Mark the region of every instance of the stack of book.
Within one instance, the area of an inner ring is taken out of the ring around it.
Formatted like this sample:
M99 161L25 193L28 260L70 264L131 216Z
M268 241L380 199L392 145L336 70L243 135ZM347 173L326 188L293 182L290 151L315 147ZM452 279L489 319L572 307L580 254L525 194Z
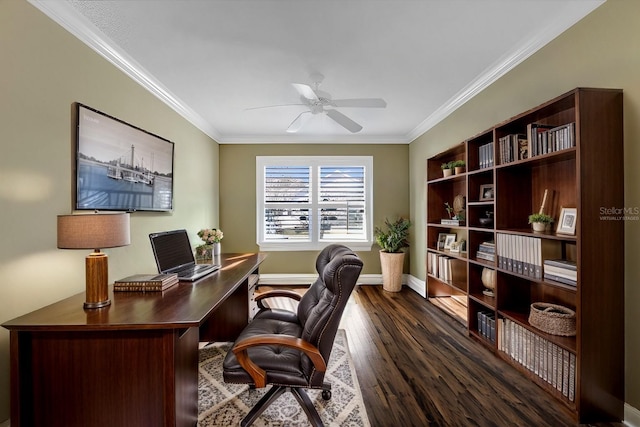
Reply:
M479 146L479 169L489 168L494 166L493 147L493 142L492 142Z
M517 235L498 233L496 239L497 245L498 267L522 275L539 279L543 278L542 265L542 245L546 244L539 238Z
M487 241L481 243L476 254L476 258L492 262L496 261L495 260L495 241Z
M575 354L549 341L541 336L510 320L500 318L498 322L498 349L507 355L532 373L548 383L561 393L570 401L575 401L576 359Z
M137 274L118 280L114 282L114 292L128 292L132 291L139 292L152 292L163 291L178 283L178 276L175 272L170 274Z
M530 156L536 156L545 154L570 148L575 146L575 123L571 123L555 127L548 125L533 123L527 126L528 143L530 151Z
M495 344L496 334L496 330L495 313L491 312L477 312L478 324L478 331L480 335Z
M551 280L574 286L576 286L577 282L577 267L575 262L561 259L548 259L544 261L544 280Z
M499 138L499 152L500 164L504 164L528 158L529 154L527 136L523 134L512 134Z

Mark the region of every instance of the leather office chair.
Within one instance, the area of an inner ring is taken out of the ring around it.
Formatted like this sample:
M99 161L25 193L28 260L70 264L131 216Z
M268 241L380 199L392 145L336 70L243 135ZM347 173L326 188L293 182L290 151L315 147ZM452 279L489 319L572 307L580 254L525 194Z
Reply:
M326 367L341 317L348 299L355 286L363 265L359 257L347 247L340 245L331 245L322 250L316 260L316 266L319 276L303 296L294 292L276 290L259 295L258 299L261 309L237 339L232 348L227 354L223 364L223 377L225 382L247 384L260 388L272 383L272 387L241 421L242 426L250 426L270 404L286 391L291 391L305 412L312 425L321 427L323 423L304 388L322 389L322 396L326 401L331 397L330 384L324 382ZM265 308L261 301L272 296L288 296L299 300L297 314L286 310Z

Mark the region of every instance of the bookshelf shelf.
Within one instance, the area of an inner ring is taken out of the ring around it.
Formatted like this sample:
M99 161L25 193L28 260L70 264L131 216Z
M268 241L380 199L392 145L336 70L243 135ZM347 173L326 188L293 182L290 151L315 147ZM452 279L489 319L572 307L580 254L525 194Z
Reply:
M440 307L447 307L447 297L466 306L466 313L457 312L455 317L466 325L469 335L488 346L498 357L511 364L566 405L580 423L622 420L624 410L624 259L619 254L624 241L623 221L602 220L598 214L603 206L624 207L623 176L622 90L577 88L493 127L427 160L427 298ZM568 337L548 334L529 324L531 303L545 302L564 306L576 311L576 336ZM450 202L459 194L466 198L465 224L457 226L441 225L439 220L446 217L445 202ZM438 248L438 240L442 233L456 234L456 240L465 240L467 252L464 256L454 256ZM540 210L544 198L545 212L555 219L548 232L532 232L527 216ZM567 207L576 208L574 235L556 233L562 209ZM568 284L543 277L546 264L550 275L556 259L571 261L573 272L559 279ZM443 178L440 164L456 159L466 160L467 173ZM444 280L433 268L438 257L448 257L452 276ZM495 271L494 297L486 296L482 278L487 269ZM493 221L480 223L482 217L491 217Z

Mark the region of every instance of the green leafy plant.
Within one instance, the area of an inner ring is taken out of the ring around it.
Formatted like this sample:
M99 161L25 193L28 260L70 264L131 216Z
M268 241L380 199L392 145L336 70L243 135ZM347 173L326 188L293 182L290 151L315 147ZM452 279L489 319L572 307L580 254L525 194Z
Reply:
M450 163L452 168L459 167L465 167L466 164L464 160L456 160L451 162Z
M387 219L385 219L386 230L376 227L374 234L377 243L384 252L395 253L401 252L401 249L405 247L409 247L408 235L411 224L409 220L399 217L396 221L391 222Z
M450 164L452 162L446 163L446 162L441 164L441 169L443 170L447 169L451 169Z
M536 223L540 223L549 224L553 222L553 217L550 216L546 214L540 213L535 213L528 216L528 223L531 224Z

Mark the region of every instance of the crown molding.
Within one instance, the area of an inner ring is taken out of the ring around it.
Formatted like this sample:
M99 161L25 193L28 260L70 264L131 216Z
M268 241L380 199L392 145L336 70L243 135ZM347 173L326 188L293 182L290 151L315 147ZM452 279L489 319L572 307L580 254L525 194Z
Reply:
M606 0L587 2L586 13L564 14L553 14L540 22L545 28L536 36L510 54L504 56L446 102L406 135L374 136L355 135L341 136L309 136L293 135L289 137L257 136L242 136L226 137L220 134L213 126L174 95L132 58L120 51L112 41L76 10L66 1L27 0L35 7L64 28L162 101L196 127L220 144L280 144L297 143L402 144L409 144L439 123L491 84L503 76L523 61L605 2Z
M154 76L147 71L131 57L117 49L115 43L78 12L66 1L27 0L31 4L65 29L127 75L146 89L196 127L213 139L217 141L220 137L217 131L204 119L185 104L160 83Z
M590 3L586 13L577 13L573 15L563 14L551 14L539 22L545 28L538 32L538 36L529 40L513 52L502 57L470 83L441 106L415 128L407 134L406 139L413 141L443 120L460 107L536 52L604 3L607 0Z

